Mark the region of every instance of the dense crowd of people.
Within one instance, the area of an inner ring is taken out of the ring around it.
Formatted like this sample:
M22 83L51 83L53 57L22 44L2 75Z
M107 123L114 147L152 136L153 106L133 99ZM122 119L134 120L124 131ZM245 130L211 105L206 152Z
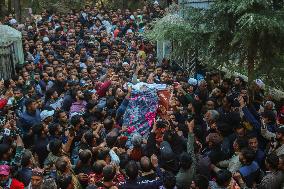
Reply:
M0 189L47 188L76 189L86 188L111 189L145 189L149 188L170 189L236 189L241 188L280 189L284 187L284 105L265 95L263 82L257 78L249 89L243 77L225 78L218 72L211 72L204 75L200 74L190 77L186 71L165 59L161 62L157 62L155 45L143 37L143 32L148 28L151 21L164 15L165 11L156 3L133 12L126 10L105 10L87 5L83 10L70 12L64 15L49 11L45 11L40 15L27 18L23 24L17 22L12 15L7 15L2 22L15 28L22 32L25 63L16 67L16 75L11 78L0 82L0 108L1 112L0 155ZM249 90L253 91L252 96L247 95Z

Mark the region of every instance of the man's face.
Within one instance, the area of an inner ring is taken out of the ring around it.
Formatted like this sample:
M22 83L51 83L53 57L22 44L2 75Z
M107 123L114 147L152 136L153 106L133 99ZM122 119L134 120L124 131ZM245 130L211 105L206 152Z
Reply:
M0 186L4 186L8 179L9 179L9 175L0 175Z
M17 87L16 86L16 84L14 80L10 79L10 86L13 88Z
M200 90L203 91L207 89L207 83L205 81L201 83L199 87Z
M237 131L236 132L237 136L242 137L246 136L245 135L245 129L243 128L239 128L235 130Z
M213 110L214 108L214 102L209 100L209 101L206 102L206 106L208 110Z
M47 67L46 68L46 73L49 73L47 74L52 75L54 71L53 67L49 66Z
M94 69L93 68L90 72L90 74L91 78L96 79L97 77L97 71Z
M77 98L78 96L79 100L83 100L84 99L84 95L82 91L78 91L77 94Z
M283 136L284 137L282 133L276 132L276 139L280 144L283 140Z
M30 97L34 95L35 94L35 90L33 86L29 91L28 89L28 94Z
M39 81L40 79L40 75L37 73L34 74L34 79L35 81Z
M43 79L44 81L48 81L49 79L49 77L47 73L43 73Z
M102 71L102 64L100 63L96 63L96 69L100 71L101 69Z
M47 58L49 62L52 62L54 60L54 56L50 54L50 56L49 54Z
M30 76L28 72L24 72L23 74L23 78L26 82L27 81L30 79Z
M62 122L67 123L68 120L67 115L65 112L63 112L59 114L59 121Z
M26 70L30 71L33 70L33 67L31 63L29 63L25 65Z
M258 142L257 138L253 138L249 139L248 143L249 141L249 147L255 151L257 151L258 147Z
M42 186L43 178L39 176L32 176L31 178L31 182L32 188L40 188L41 184Z
M65 52L63 55L64 59L66 60L70 58L70 53L69 52Z
M62 82L64 81L64 77L62 73L58 73L60 74L57 74L56 80Z
M124 97L125 94L123 90L119 88L118 88L116 92L116 95L119 97Z
M223 88L228 89L229 87L229 83L227 82L222 82L222 84Z
M236 86L237 85L240 85L240 79L239 78L235 78L234 82Z
M122 66L126 72L127 71L130 69L130 65L128 64L123 64Z
M14 91L14 95L15 99L21 99L23 97L23 93L20 91Z
M162 68L157 68L156 71L156 73L159 77L162 73Z
M55 59L52 63L52 65L55 69L59 64L60 63L56 60Z
M92 58L87 59L87 63L86 61L87 66L92 66L95 62L96 61Z
M30 106L29 107L30 111L36 111L37 107L37 103L36 102L32 102Z
M167 74L166 73L162 73L160 78L161 80L161 82L165 82L167 79Z
M82 77L87 77L88 75L87 69L82 69L81 73Z
M211 114L208 110L204 116L204 118L208 124L209 123L211 122Z

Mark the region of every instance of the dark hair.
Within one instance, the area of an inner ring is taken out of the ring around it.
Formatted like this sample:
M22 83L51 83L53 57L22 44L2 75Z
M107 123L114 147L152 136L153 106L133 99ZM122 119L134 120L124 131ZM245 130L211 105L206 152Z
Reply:
M208 189L209 183L209 181L207 177L203 175L199 175L201 174L197 175L196 175L194 179L194 180L196 187L198 187L200 189Z
M226 186L226 183L230 181L232 176L232 173L229 171L225 169L221 169L223 170L218 171L216 175L216 183L220 186Z
M52 140L49 144L49 148L52 153L52 154L56 155L60 154L61 151L60 151L62 147L62 141L58 139L56 139Z
M50 97L55 93L53 92L57 92L55 88L51 88L47 90L45 94L45 103L52 98Z
M74 115L73 117L72 115L71 122L70 120L71 125L76 126L82 121L80 120L82 116L80 115Z
M92 145L94 137L93 132L88 130L89 131L87 131L84 133L84 137L86 141L87 144Z
M93 167L94 173L99 174L101 174L103 170L104 167L103 164L96 162L93 164Z
M248 147L248 141L246 137L238 137L235 142L237 143L240 149L242 149Z
M106 130L110 130L113 126L114 122L111 117L107 117L104 121L103 123L104 127Z
M11 85L10 79L6 79L5 81L4 79L4 86L6 89L9 88L10 83Z
M57 189L57 187L56 182L54 178L44 178L43 182L42 189Z
M279 162L279 158L275 153L271 153L267 155L266 159L266 163L269 164L269 165L272 169L277 170L278 168Z
M62 173L63 173L67 170L68 164L68 162L62 157L61 157L56 161L55 165L57 170L61 172Z
M185 170L187 170L191 167L192 163L192 159L190 155L188 153L184 152L180 155L179 162L180 160L180 167Z
M126 166L125 168L126 174L129 178L129 180L135 180L137 178L138 174L138 167L135 161L131 160Z
M103 149L105 150L100 150L97 154L97 159L100 160L105 160L106 158L109 154L109 150L107 149Z
M13 92L17 92L15 91L22 93L23 93L23 90L21 88L17 87L13 89Z
M63 189L67 189L68 187L72 182L72 176L70 175L61 175L63 176L59 176L57 179L57 187Z
M166 171L163 175L163 186L167 189L174 189L174 188L176 184L176 178L174 174L170 172Z
M241 150L241 152L247 163L248 164L252 163L254 161L256 154L252 149L248 148L245 148Z
M108 165L104 167L103 170L103 174L104 180L105 182L112 181L116 174L115 169L110 165Z
M121 169L124 169L129 161L129 157L127 153L124 153L119 155L120 161L119 165Z
M92 157L92 152L91 154L90 150L84 150L79 153L79 158L83 164L87 164L88 162Z
M60 126L60 124L58 123L54 123L50 125L49 126L48 128L49 134L54 136L56 133L56 132Z
M26 108L28 108L31 104L35 102L35 100L31 98L27 98L29 99L26 99L25 104Z
M24 150L21 161L21 165L24 167L28 166L32 158L32 152L28 150Z
M41 135L43 130L44 130L44 128L43 124L39 123L40 124L34 124L32 127L33 134L36 135L40 136Z
M250 134L247 136L248 140L256 138L257 140L257 135L255 134Z

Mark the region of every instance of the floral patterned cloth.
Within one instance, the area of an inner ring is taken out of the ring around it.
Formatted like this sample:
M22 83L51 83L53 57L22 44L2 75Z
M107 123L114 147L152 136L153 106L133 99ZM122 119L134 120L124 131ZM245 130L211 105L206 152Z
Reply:
M151 126L155 118L158 106L158 97L156 89L152 89L145 87L145 88L138 90L133 90L130 97L129 102L124 115L123 122L123 126L127 126L127 133L126 133L131 139L132 134L137 133L138 133L143 136L148 134Z

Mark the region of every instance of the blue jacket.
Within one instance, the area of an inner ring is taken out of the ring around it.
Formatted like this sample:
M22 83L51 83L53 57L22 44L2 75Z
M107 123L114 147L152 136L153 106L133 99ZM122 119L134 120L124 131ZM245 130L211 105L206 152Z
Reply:
M246 184L248 187L252 187L254 182L259 183L261 179L261 172L260 168L256 162L254 161L249 165L247 165L240 168L239 171Z
M18 173L18 180L22 182L23 182L23 183L26 188L29 184L31 180L32 174L32 168L27 168L25 167L21 169Z
M38 124L41 123L40 115L40 111L37 109L34 115L31 114L26 111L20 116L20 124L19 126L23 133L23 134L27 134L34 124Z

